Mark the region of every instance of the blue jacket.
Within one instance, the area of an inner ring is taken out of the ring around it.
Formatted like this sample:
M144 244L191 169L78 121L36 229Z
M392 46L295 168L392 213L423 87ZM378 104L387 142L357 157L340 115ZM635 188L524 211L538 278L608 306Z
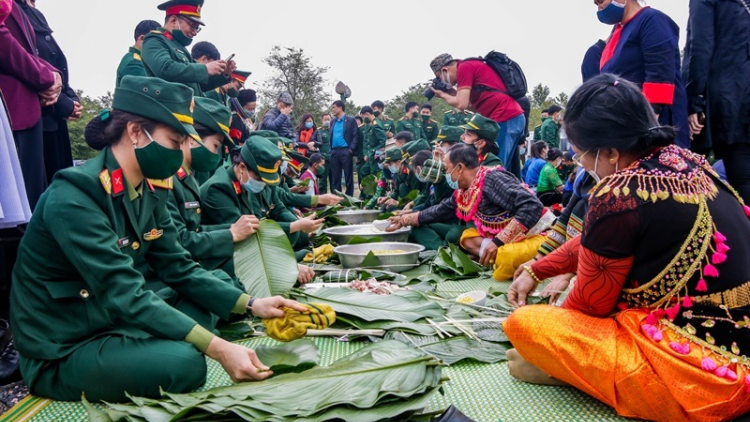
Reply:
M279 136L290 139L294 139L295 135L293 125L290 117L280 112L279 107L275 107L267 112L263 119L261 129L268 130L276 132Z
M526 175L525 179L525 183L530 186L536 186L538 183L539 177L542 169L546 163L546 160L539 158L531 158L532 163L529 166Z

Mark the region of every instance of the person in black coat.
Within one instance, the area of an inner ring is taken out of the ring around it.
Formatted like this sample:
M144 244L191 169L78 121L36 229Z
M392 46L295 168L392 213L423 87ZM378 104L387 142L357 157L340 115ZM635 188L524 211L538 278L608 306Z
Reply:
M29 20L36 34L36 41L39 56L60 71L63 81L63 89L56 104L42 108L43 138L43 152L47 179L49 184L57 171L72 166L73 160L67 124L67 120L75 120L81 117L83 108L76 93L70 86L67 59L52 35L53 33L45 17L35 6L35 0L15 0L17 6L21 8Z
M359 130L356 120L352 117L345 115L345 111L346 107L343 101L338 100L333 102L331 109L332 109L333 119L331 123L331 154L330 158L331 168L331 190L341 190L342 182L342 172L344 176L345 190L347 195L351 196L354 194L353 167L353 161L355 153L358 149L360 142Z
M750 43L750 0L690 0L690 10L688 40L683 71L686 75L690 129L693 136L692 149L705 154L713 148L717 158L724 160L728 179L746 203L750 203Z

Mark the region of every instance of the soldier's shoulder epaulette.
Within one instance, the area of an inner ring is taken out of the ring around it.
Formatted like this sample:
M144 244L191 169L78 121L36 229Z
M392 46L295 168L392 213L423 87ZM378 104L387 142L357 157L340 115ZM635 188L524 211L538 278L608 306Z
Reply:
M397 121L399 122L403 121L406 119L402 117L402 118Z
M534 129L540 128L543 126L541 124L536 126L535 125Z
M433 119L432 119L430 119L430 122L437 124L439 123L435 120Z
M141 55L138 53L133 53L133 59L138 61L142 61Z
M153 187L157 187L163 189L172 190L174 186L173 183L173 177L170 177L166 179L147 179Z
M445 115L450 114L454 112L451 110L447 110L449 111L445 111L444 114L447 114Z

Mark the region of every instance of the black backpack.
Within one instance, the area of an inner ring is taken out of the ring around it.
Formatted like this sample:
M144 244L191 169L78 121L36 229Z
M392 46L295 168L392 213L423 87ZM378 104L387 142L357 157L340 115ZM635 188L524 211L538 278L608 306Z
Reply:
M496 91L506 94L515 100L525 98L528 91L528 87L525 75L519 64L510 59L507 55L493 50L484 57L472 58L464 60L480 60L490 66L501 79L506 87L506 91L495 90L487 87L478 87L479 90Z

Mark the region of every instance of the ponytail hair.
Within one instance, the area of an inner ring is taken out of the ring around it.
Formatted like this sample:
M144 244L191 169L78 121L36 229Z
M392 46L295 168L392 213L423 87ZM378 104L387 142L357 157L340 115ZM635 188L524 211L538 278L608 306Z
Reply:
M622 152L640 155L647 153L657 147L662 147L675 143L676 129L668 126L660 126L652 108L638 86L615 75L603 74L591 79L582 85L571 97L566 110L565 129L571 143L581 150L596 150L612 148Z
M86 142L92 149L101 150L106 147L110 147L120 142L123 134L127 129L127 123L132 122L139 125L148 132L154 132L154 130L163 124L147 118L118 110L102 110L99 115L93 118L87 125L84 132L84 137Z

